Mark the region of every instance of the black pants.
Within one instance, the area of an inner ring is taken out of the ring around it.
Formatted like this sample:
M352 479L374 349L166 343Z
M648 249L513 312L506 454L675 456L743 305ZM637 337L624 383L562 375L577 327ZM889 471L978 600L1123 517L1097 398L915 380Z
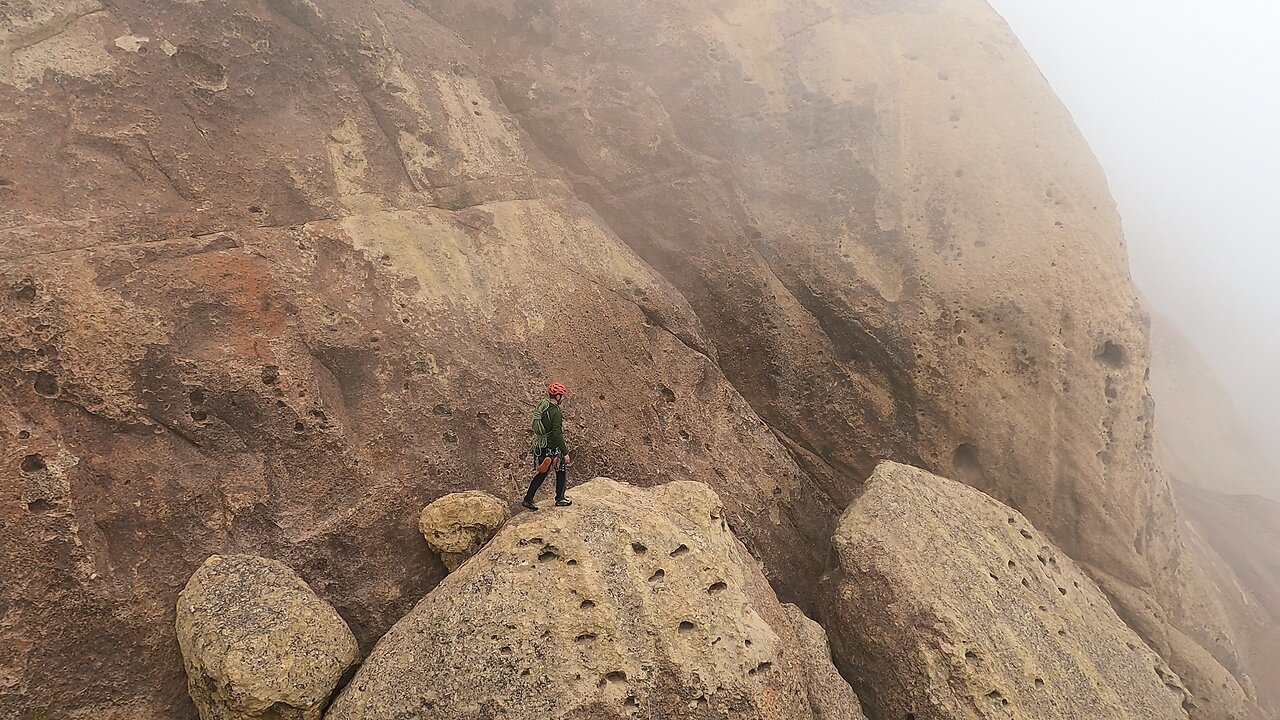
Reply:
M551 457L555 466L556 482L556 501L565 499L567 479L566 470L559 449L549 448L544 448L537 451L534 455L534 463L535 469L542 464L546 458ZM537 473L532 480L525 497L525 502L532 502L537 492L550 471Z

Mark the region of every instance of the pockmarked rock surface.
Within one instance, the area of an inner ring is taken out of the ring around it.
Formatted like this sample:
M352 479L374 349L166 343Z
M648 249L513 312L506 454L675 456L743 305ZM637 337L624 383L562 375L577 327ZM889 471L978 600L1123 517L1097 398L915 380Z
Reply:
M480 491L466 491L448 495L433 502L422 510L419 520L419 528L430 548L440 556L442 561L450 571L456 570L461 563L476 553L512 515L506 502L488 493Z
M662 717L791 720L861 720L858 699L832 666L823 631L796 609L780 605L757 565L728 528L720 500L706 484L679 481L645 490L599 477L576 489L574 507L520 514L476 556L449 576L381 640L329 711L326 720L378 720L384 718L458 720L480 717L589 719Z
M200 2L10 0L0 8L0 485L0 648L0 717L59 711L71 719L190 720L194 715L170 629L177 590L210 553L259 552L289 563L341 612L366 650L445 575L415 529L420 509L445 494L476 487L513 502L526 477L526 414L551 376L570 382L569 429L581 473L644 483L704 478L725 501L726 514L784 599L808 603L836 519L881 457L912 463L960 479L1019 509L1094 575L1112 577L1133 622L1159 647L1178 637L1181 677L1226 678L1223 705L1234 703L1245 668L1216 588L1186 554L1178 514L1152 457L1144 313L1129 284L1121 229L1101 171L1068 114L1002 20L981 0L734 0L502 2L495 0L288 0ZM555 291L537 292L554 262Z
M865 491L841 519L834 539L833 562L819 593L822 620L829 629L836 661L875 717L927 720L982 720L993 718L1148 720L1184 720L1192 700L1170 667L1121 621L1099 588L1022 515L970 487L907 466L887 462L878 466Z
M188 677L190 693L203 720L318 720L344 673L360 659L356 639L336 611L317 596L288 566L262 557L240 556L211 556L192 577L178 597L176 630Z

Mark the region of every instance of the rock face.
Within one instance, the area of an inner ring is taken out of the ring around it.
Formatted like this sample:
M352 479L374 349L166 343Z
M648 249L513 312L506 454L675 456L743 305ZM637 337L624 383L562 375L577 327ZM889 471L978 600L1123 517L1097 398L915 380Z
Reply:
M466 491L445 496L424 508L419 519L419 527L429 547L440 556L442 561L450 571L456 570L461 563L476 553L498 530L511 516L510 509L504 501L488 493L479 491Z
M318 720L343 674L360 658L356 641L345 621L288 567L276 561L252 556L212 556L201 566L178 597L176 629L189 680L190 693L203 720Z
M1236 590L1226 595L1231 643L1239 648L1243 661L1233 668L1256 692L1256 717L1280 720L1280 635L1280 502L1280 475L1256 443L1254 430L1243 421L1215 374L1196 349L1167 319L1155 318L1152 331L1152 392L1160 408L1157 430L1159 451L1190 532L1188 546L1218 586ZM1170 640L1194 651L1197 642L1175 636ZM1212 648L1209 637L1196 638Z
M1097 585L1019 513L964 485L903 465L884 463L877 468L866 488L841 519L834 540L834 565L824 579L819 599L838 663L876 717L942 720L999 718L1157 720L1186 718L1190 700L1175 673L1120 620Z
M857 699L832 667L823 631L796 609L780 605L754 561L728 528L719 499L705 484L677 482L645 490L599 477L576 490L574 507L521 514L475 557L446 579L382 639L326 716L328 720L431 719L447 720L482 717L591 719L664 717L793 720L850 720L862 718Z
M526 417L548 376L570 380L569 433L582 471L640 483L705 478L785 599L808 602L836 518L881 457L909 462L970 483L1021 510L1096 577L1112 577L1132 622L1150 637L1188 637L1183 678L1228 676L1225 704L1241 694L1225 667L1242 675L1216 591L1183 553L1177 513L1152 458L1144 313L1128 282L1119 220L1084 139L1005 25L981 0L731 0L503 2L496 0L288 0L162 3L140 0L10 1L0 10L0 464L0 563L1 647L0 717L46 711L168 720L193 716L168 624L179 585L211 553L255 552L288 561L340 610L366 648L445 576L414 531L419 509L446 494L474 486L511 501L526 478Z

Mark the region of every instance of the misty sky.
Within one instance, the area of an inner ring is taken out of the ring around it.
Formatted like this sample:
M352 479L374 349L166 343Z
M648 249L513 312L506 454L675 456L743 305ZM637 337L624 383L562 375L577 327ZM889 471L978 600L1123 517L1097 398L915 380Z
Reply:
M1258 444L1280 463L1280 230L1280 1L1244 0L1143 2L1139 0L989 0L1013 28L1072 113L1105 168L1125 224L1134 278L1152 308L1180 326L1214 367L1245 417L1255 427Z

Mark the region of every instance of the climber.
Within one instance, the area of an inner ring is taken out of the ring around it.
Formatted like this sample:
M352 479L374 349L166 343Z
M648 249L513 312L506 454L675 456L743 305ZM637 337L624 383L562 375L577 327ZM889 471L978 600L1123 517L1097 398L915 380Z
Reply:
M560 406L567 392L565 385L553 381L547 388L548 398L540 402L534 412L532 425L535 436L531 451L534 457L535 473L522 504L528 510L539 510L533 502L536 493L549 473L554 470L556 474L556 507L566 507L572 504L566 496L566 466L572 463L566 446L563 431L563 414Z

